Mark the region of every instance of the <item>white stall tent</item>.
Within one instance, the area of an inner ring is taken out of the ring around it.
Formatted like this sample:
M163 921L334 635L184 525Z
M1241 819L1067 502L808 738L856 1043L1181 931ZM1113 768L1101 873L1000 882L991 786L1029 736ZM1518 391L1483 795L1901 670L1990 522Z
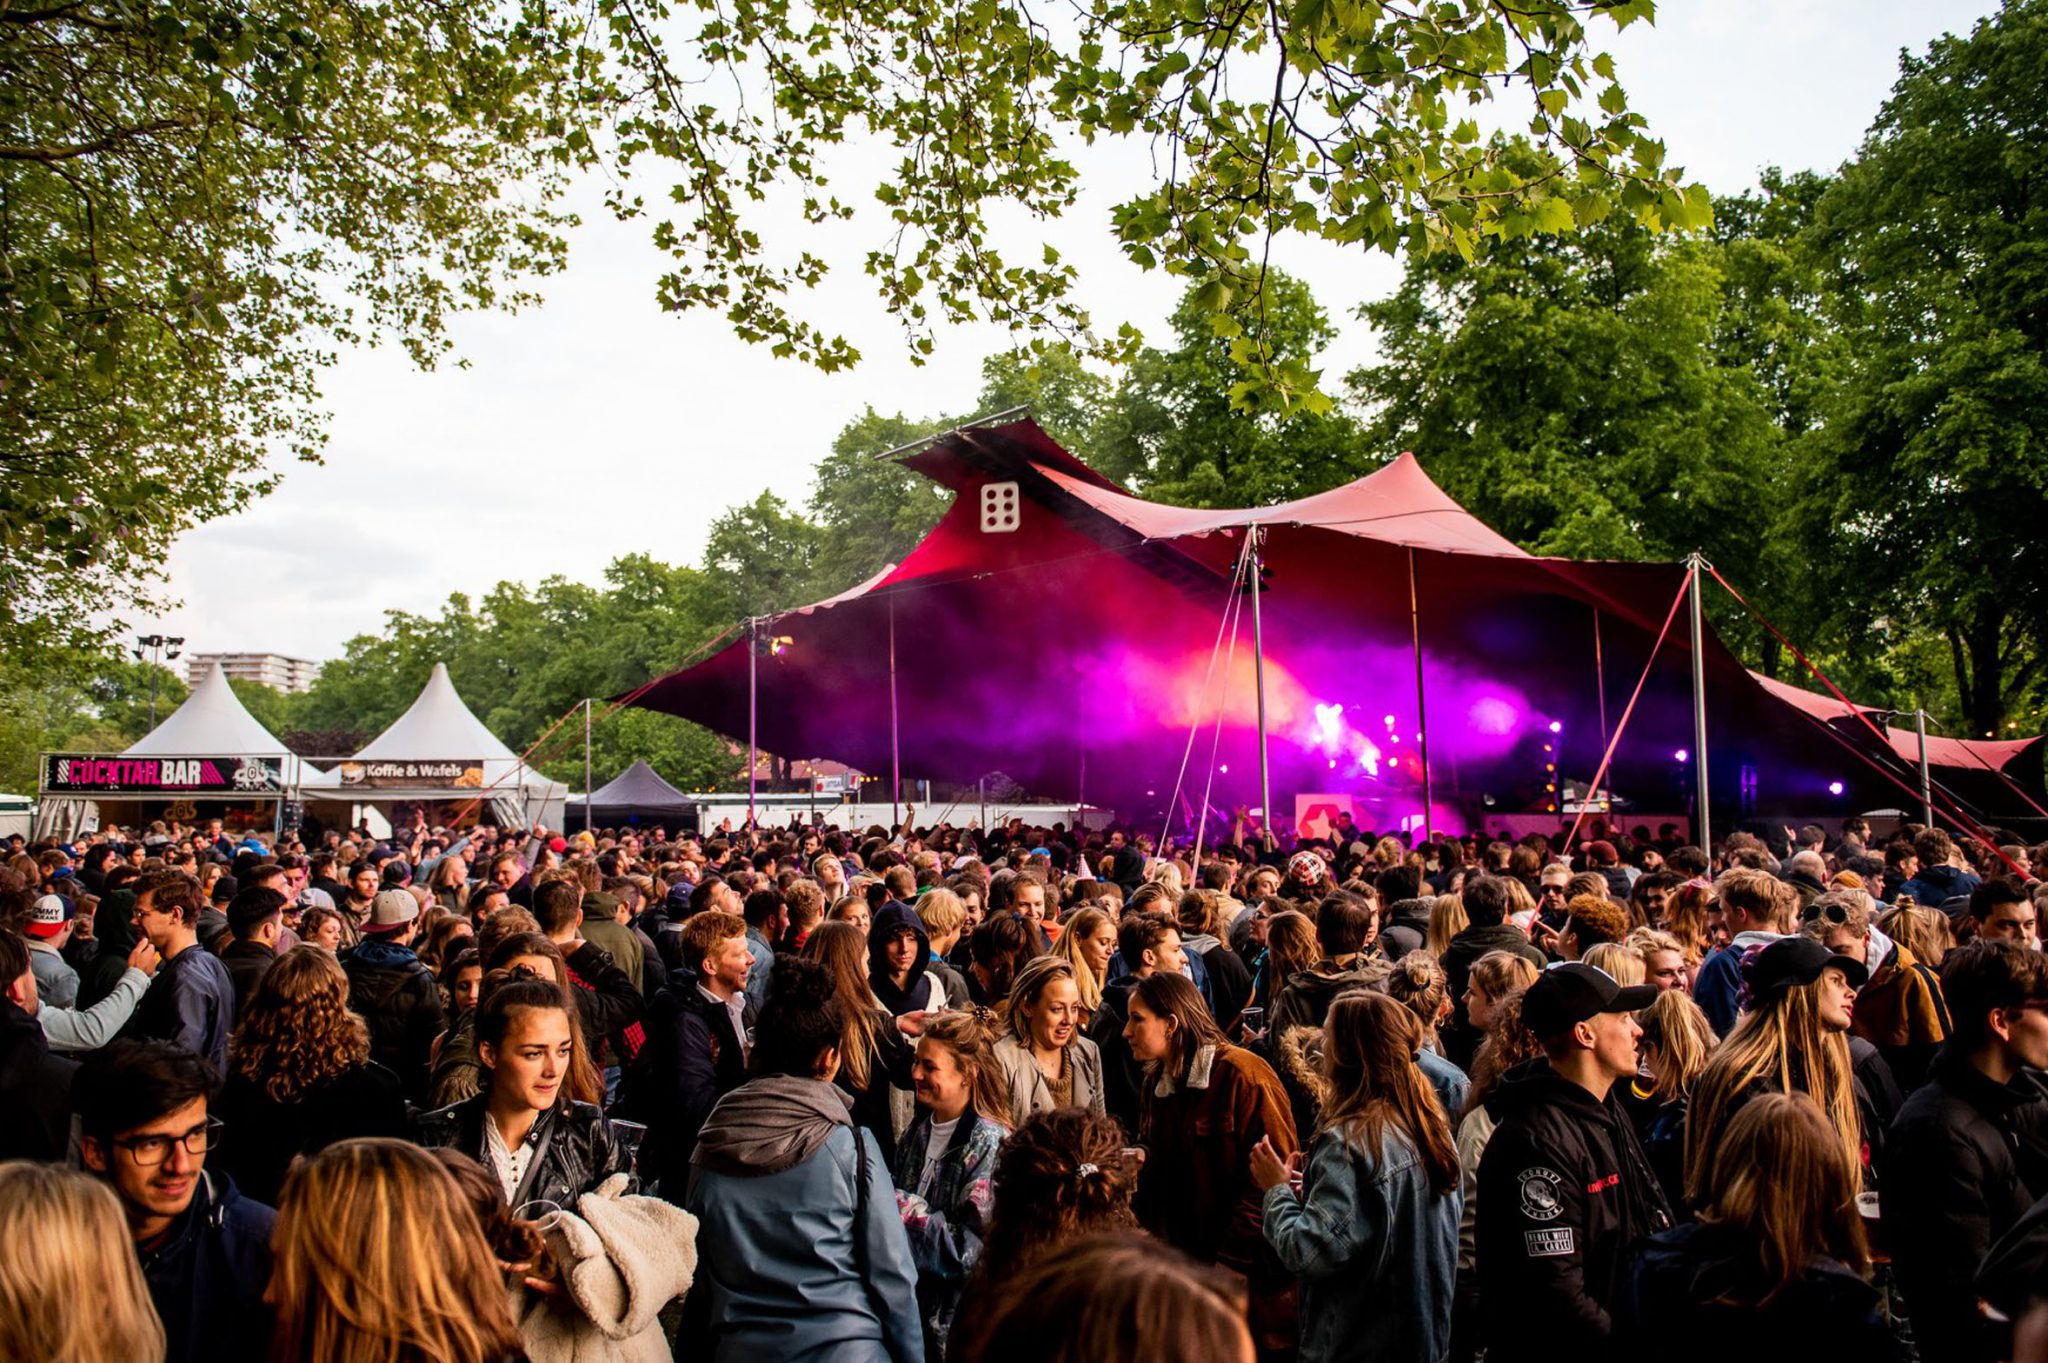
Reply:
M521 826L537 821L559 828L568 787L531 769L475 716L456 690L444 663L437 662L420 694L406 712L369 743L327 775L330 789L305 791L306 799L385 805L397 802L458 802L481 797L489 801L496 820L503 826ZM373 764L474 762L481 763L481 785L459 785L426 778L415 784L349 785L349 768Z
M305 764L251 714L233 690L224 669L216 662L175 711L118 756L125 758L255 758L278 769L275 787L220 792L236 799L286 799L303 785L327 785L332 778ZM66 837L98 827L100 802L87 796L45 790L39 793L36 820L38 833ZM164 796L110 793L106 798L112 802ZM215 798L214 792L194 792L192 798Z

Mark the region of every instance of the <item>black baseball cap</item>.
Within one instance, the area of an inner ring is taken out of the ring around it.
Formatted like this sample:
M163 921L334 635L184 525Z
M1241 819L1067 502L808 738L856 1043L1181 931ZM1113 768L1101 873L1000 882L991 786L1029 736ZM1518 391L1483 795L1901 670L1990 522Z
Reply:
M1651 984L1623 987L1607 972L1581 962L1567 962L1547 968L1525 992L1522 1003L1522 1021L1540 1041L1560 1036L1577 1024L1601 1014L1639 1011L1655 1001L1660 990Z
M1753 997L1766 999L1794 986L1814 983L1828 967L1841 970L1852 987L1861 988L1868 980L1868 968L1855 958L1835 953L1818 941L1804 937L1787 937L1771 943L1748 957L1743 964L1743 974Z

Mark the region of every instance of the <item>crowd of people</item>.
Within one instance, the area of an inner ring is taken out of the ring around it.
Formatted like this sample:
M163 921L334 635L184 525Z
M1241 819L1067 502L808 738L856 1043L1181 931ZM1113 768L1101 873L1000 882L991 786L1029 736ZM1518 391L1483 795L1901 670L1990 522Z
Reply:
M229 836L215 823L106 830L74 844L14 842L0 881L0 1357L88 1363L552 1363L556 1360L1350 1360L1851 1358L1946 1363L2048 1357L2048 969L2035 926L2047 890L2018 839L1960 845L1941 829L1740 832L1707 853L1664 829L1411 841L1343 825L1332 839L1292 841L1246 825L1199 852L1128 829L919 827L913 813L897 829L449 830Z

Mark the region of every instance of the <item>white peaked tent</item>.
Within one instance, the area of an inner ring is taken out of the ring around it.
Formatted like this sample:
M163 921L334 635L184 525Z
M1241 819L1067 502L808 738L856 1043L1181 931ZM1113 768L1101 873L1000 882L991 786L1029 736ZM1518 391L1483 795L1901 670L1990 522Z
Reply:
M282 758L289 755L283 744L250 714L232 688L223 667L216 661L182 704L147 735L124 751L123 756L177 756L228 754Z
M414 785L380 787L373 792L342 789L337 795L312 797L379 801L462 801L484 795L501 825L517 826L539 820L558 827L567 787L529 768L474 715L453 686L445 664L437 662L420 694L405 713L343 764L482 761L482 787L424 781Z
M122 758L175 759L241 759L233 787L191 792L192 799L225 798L237 802L285 799L302 786L332 785L335 778L304 763L252 716L232 689L224 669L216 662L177 708L144 737L118 755ZM67 836L96 824L99 800L46 791L39 800L37 828ZM172 791L133 786L107 790L107 800L175 798Z

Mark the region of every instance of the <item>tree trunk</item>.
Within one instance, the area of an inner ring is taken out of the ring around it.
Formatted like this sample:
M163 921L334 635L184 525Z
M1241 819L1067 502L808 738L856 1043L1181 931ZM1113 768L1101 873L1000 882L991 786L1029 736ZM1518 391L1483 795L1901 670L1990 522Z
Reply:
M2007 612L2001 607L1987 603L1977 608L1961 629L1948 629L1960 700L1970 739L1997 734L2004 717L2004 671L2001 644Z

